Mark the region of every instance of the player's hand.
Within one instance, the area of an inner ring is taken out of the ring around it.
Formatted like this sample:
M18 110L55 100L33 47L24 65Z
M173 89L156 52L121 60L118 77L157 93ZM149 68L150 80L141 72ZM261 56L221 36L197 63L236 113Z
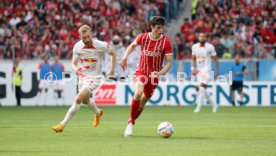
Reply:
M124 70L128 69L127 68L127 60L123 58L121 61L120 65L123 69Z
M155 71L150 74L155 78L159 78L162 74L159 72Z

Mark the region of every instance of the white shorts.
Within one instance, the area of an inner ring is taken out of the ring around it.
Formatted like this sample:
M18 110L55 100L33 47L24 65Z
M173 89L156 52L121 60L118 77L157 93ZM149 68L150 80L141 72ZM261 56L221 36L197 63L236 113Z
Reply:
M79 91L83 88L88 88L90 92L91 93L98 88L101 84L101 83L100 79L94 78L88 78L90 79L80 80L79 79L78 86L78 91Z
M198 85L202 84L202 83L207 85L211 80L211 73L210 72L200 71L197 75L197 79Z
M54 83L54 89L57 90L64 90L65 83L64 80L56 80Z
M49 81L45 80L39 80L39 89L49 89L50 85L51 87L52 85Z

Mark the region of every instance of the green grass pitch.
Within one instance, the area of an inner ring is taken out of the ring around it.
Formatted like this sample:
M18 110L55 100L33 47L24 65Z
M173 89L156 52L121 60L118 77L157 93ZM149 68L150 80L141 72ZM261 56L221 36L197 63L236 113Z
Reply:
M103 107L104 113L100 126L97 128L92 128L92 113L83 105L80 110L66 128L64 132L57 134L52 131L51 127L59 122L64 116L69 107L0 107L0 155L61 155L122 156L182 156L217 155L222 156L232 155L230 156L258 155L262 156L267 155L276 156L276 107L221 107L218 113L211 113L211 107L204 107L201 112L197 114L193 113L194 107L147 107L137 122L134 128L134 137L124 138L123 134L129 114L129 107ZM156 130L159 123L165 121L170 121L174 126L175 132L171 138L165 139L158 136Z

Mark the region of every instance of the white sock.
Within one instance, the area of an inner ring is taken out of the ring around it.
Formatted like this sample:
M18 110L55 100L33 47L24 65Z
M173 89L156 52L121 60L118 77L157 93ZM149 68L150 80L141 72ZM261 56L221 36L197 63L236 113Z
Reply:
M90 101L87 105L90 110L94 111L95 115L99 115L98 108L93 99L90 99Z
M80 108L80 104L73 103L72 105L67 112L66 116L65 117L61 123L62 125L66 126L68 122L69 122L79 109Z
M203 87L199 87L199 92L197 101L198 103L197 104L197 108L195 109L201 109L202 106L204 101L205 95L205 88Z
M205 97L214 108L216 105L212 99L211 98L207 91L205 89Z

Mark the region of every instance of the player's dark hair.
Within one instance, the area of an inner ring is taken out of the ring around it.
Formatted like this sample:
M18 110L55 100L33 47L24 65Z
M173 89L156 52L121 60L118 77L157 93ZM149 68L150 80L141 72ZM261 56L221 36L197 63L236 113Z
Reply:
M164 17L158 16L153 16L150 21L150 25L152 26L159 25L165 25L166 23L166 21Z

